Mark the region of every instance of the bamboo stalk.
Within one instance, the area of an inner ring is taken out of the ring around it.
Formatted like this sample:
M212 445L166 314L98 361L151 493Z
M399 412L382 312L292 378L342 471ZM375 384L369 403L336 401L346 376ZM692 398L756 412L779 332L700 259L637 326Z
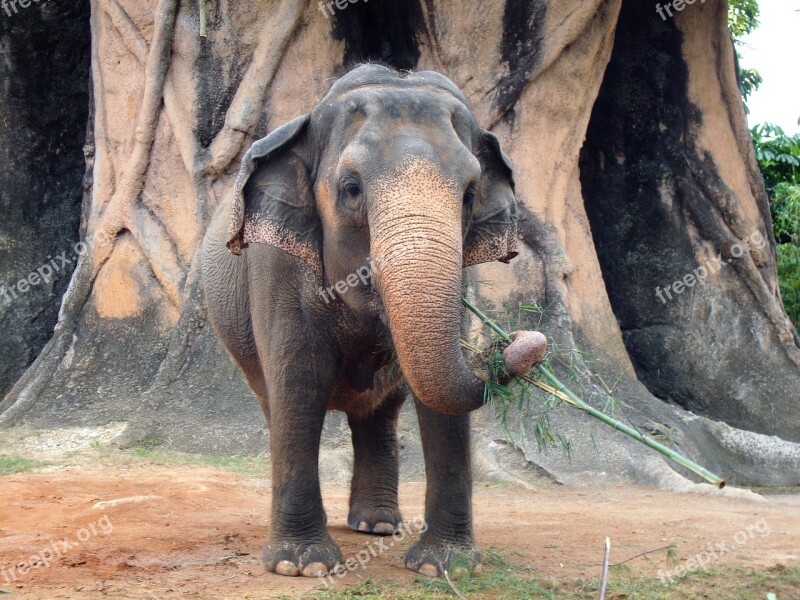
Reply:
M540 364L535 367L550 385L543 384L538 379L529 375L520 377L525 381L533 384L551 393L569 405L580 410L640 442L693 472L717 487L722 489L725 485L724 480L715 474L666 446L658 442L586 403L567 388L544 365ZM462 297L462 303L484 323L509 343L513 341L507 332L473 304L466 297Z
M199 0L199 13L200 27L199 34L201 38L207 38L207 31L206 0Z

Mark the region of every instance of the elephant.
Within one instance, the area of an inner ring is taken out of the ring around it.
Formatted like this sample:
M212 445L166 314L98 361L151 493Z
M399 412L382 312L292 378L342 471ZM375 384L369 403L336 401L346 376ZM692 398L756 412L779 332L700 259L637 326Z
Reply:
M378 535L390 535L403 525L398 505L398 414L409 390L414 399L422 438L427 485L423 533L404 555L407 568L434 577L460 564L477 572L482 561L473 536L469 413L484 404L485 381L459 347L465 319L461 298L465 266L497 260L507 262L516 255L516 204L512 165L493 134L479 127L464 95L450 79L436 72L401 72L375 63L357 66L338 79L311 112L294 119L252 144L244 157L232 192L219 204L202 244L201 273L209 320L259 400L269 425L272 478L271 529L262 555L266 570L283 575L323 576L342 562L341 552L328 533L319 482L320 438L327 409L347 414L354 452L348 524L355 531ZM505 353L516 358L510 372L525 372L542 359L547 340L539 333L515 337Z

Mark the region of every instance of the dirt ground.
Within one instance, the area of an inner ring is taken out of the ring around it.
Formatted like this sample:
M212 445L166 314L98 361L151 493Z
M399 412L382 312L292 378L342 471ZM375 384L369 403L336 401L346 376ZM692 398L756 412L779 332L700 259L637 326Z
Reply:
M309 597L326 586L317 579L287 578L264 573L258 556L268 530L270 495L269 481L220 469L180 464L156 464L140 461L127 464L81 465L0 477L0 570L0 588L13 592L8 598L238 598ZM566 488L550 484L539 489L477 484L474 502L478 541L483 548L494 547L534 568L537 575L558 580L599 577L605 536L612 540L611 563L675 543L679 562L668 565L665 550L627 563L642 577L656 577L659 569L672 569L711 547L718 551L715 566L736 565L767 567L800 563L800 495L769 496L762 500L664 493L652 489L623 487ZM333 583L338 589L367 579L406 581L413 576L402 567L402 553L416 535L412 524L409 535L397 542L384 539L387 550L381 551L377 538L354 533L346 527L348 486L339 484L323 486L330 531L347 558L370 546L377 556ZM409 523L423 511L424 484L410 482L401 486L401 508ZM33 569L8 569L48 549L55 557Z

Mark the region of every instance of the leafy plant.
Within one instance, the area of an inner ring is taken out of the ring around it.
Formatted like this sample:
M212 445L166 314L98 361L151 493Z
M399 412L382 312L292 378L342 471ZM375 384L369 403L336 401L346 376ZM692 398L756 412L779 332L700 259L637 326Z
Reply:
M773 199L771 204L775 237L778 243L793 243L797 245L800 240L800 185L786 182L776 184L772 191Z
M513 341L512 337L497 323L471 302L466 296L461 297L463 305L497 336L488 350L490 354L485 388L486 392L485 402L491 404L500 417L507 431L507 413L518 401L520 408L528 405L523 384L529 384L547 392L553 399L540 405L545 411L535 425L535 436L540 447L554 445L557 438L561 443L568 457L571 456L572 446L562 436L554 435L549 428L548 412L561 404L577 409L638 441L690 470L720 488L726 484L720 477L637 429L619 421L602 411L593 407L562 384L553 372L553 368L547 358L526 374L515 375L510 378L504 367L496 366L501 359L495 356ZM571 359L567 371L572 376L576 368L581 376L590 375L580 352L570 352ZM613 400L603 395L606 407L622 406ZM464 347L476 351L469 343L461 341ZM522 390L519 397L512 386L519 386ZM608 388L603 381L604 390Z
M800 135L789 136L778 126L768 123L754 126L751 130L757 161L764 177L767 188L772 191L778 184L787 183L795 186L800 184Z
M778 126L768 123L753 126L751 130L756 157L769 194L776 247L779 287L786 311L796 327L800 329L800 134L788 135ZM759 26L759 0L730 0L728 10L729 29L736 48L737 59L741 59L739 48L743 43L743 38ZM755 69L744 68L739 64L739 86L745 102L763 81L760 75Z
M728 8L728 16L729 30L736 46L741 45L744 37L758 27L759 7L757 0L730 0ZM763 80L757 69L743 67L739 64L739 85L742 95L745 100L759 87ZM742 57L736 48L737 62L740 63Z
M800 329L800 247L794 244L777 244L777 265L781 296L787 313L797 328Z
M758 27L759 23L758 19L760 12L759 5L757 0L730 0L728 8L728 12L729 30L734 40L738 42L746 35L750 33Z
M757 159L771 200L770 204L776 245L778 276L781 294L786 311L796 327L800 328L800 135L787 135L780 127L767 123L762 125L757 125L751 129Z

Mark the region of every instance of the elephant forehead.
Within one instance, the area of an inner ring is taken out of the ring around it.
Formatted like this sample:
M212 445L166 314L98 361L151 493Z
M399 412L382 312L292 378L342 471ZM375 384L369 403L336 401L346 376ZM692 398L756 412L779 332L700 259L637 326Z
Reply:
M407 178L414 174L424 178L426 172L419 166L422 162L409 163L410 157L416 157L427 165L426 169L436 169L455 183L466 184L480 176L480 164L471 149L470 140L463 140L447 119L439 128L429 123L403 122L387 123L379 119L366 121L353 137L342 144L342 149L337 161L337 173L343 173L349 170L363 175L394 176L402 169Z
M326 99L337 97L351 90L364 88L370 86L379 86L401 88L417 87L421 86L438 88L450 94L466 104L466 99L456 84L448 78L440 73L433 71L399 71L381 65L371 64L364 64L353 69L336 81L327 94Z
M385 199L402 198L406 201L415 197L424 201L436 197L451 197L460 195L460 184L446 175L439 166L424 157L414 156L408 156L386 173L374 181L373 191Z
M398 87L386 85L371 85L346 92L331 102L320 104L323 111L331 110L343 116L350 122L361 118L386 120L391 119L403 119L424 122L437 121L448 122L456 113L460 119L474 120L468 106L450 93L437 87L424 85L409 87Z

